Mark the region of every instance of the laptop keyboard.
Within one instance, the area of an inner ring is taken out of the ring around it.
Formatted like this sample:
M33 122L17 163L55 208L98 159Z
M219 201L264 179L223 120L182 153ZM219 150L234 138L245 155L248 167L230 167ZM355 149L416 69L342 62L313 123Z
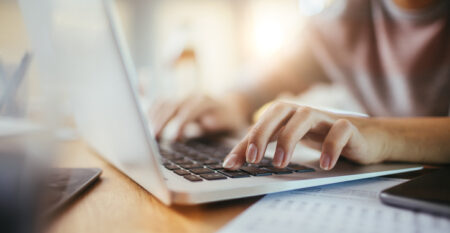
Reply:
M176 174L192 182L199 182L205 180L221 180L231 178L244 178L254 176L269 176L277 174L285 174L309 172L314 172L314 169L297 164L291 163L285 168L277 168L273 166L270 159L264 158L262 160L259 164L244 164L239 170L235 171L227 170L222 167L223 160L232 149L219 145L210 146L199 142L191 141L185 143L177 142L172 144L169 149L160 148L160 153L163 158L163 164L165 168L172 171Z

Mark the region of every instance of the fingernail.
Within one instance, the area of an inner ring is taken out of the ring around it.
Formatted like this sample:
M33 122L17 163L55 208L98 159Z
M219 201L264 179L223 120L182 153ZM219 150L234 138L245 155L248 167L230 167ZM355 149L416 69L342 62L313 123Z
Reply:
M281 166L282 162L284 159L284 150L281 148L277 148L275 154L274 153L273 165L278 167Z
M225 168L232 168L235 164L235 159L236 155L234 154L230 154L232 155L228 155L225 159L222 166Z
M329 168L330 164L330 157L327 155L325 154L321 157L323 157L321 163L321 165L320 165L322 169L327 170L331 169Z
M250 163L254 163L256 161L257 153L257 149L255 145L256 144L251 143L248 147L246 155L247 155L247 162Z

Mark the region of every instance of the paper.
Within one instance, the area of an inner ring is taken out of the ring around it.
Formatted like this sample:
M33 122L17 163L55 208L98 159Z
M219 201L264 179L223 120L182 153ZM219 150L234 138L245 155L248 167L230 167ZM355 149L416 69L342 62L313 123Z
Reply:
M379 193L383 190L406 181L402 179L378 178L362 180L297 190L267 195L256 203L218 232L223 233L235 233L244 232L248 233L285 232L303 232L307 233L314 232L320 233L325 232L353 232L357 233L370 232L396 233L411 232L419 233L424 232L450 232L450 219L423 213L392 207L382 204L378 197Z

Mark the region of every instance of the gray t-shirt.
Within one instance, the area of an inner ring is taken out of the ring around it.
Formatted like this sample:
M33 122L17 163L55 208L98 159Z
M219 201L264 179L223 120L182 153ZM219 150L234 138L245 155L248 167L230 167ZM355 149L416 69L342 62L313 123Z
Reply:
M443 0L426 9L414 11L410 11L399 8L392 0L341 0L334 3L332 7L321 14L316 16L309 21L307 30L308 38L306 45L307 53L321 71L327 78L345 85L362 105L371 116L449 116L450 101L450 1Z

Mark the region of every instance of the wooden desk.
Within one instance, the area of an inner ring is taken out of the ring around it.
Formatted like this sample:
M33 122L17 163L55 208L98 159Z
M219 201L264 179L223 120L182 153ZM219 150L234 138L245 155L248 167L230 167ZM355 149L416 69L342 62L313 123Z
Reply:
M49 232L75 233L106 232L118 232L123 233L134 232L192 232L196 233L207 232L215 232L259 199L260 197L242 199L196 206L176 206L168 207L164 205L149 193L120 172L87 147L84 143L78 141L64 144L57 165L63 167L100 167L103 171L100 180L83 195L74 201L55 218L50 225ZM423 174L431 169L391 176L399 178L411 178Z
M103 171L100 180L83 195L77 199L61 212L52 222L49 227L49 232L73 233L106 232L118 232L123 233L130 232L193 232L197 233L206 232L215 232L260 198L260 197L242 199L196 206L177 206L167 207L146 191L105 161L82 142L77 141L63 144L62 152L56 164L61 167L100 167Z

